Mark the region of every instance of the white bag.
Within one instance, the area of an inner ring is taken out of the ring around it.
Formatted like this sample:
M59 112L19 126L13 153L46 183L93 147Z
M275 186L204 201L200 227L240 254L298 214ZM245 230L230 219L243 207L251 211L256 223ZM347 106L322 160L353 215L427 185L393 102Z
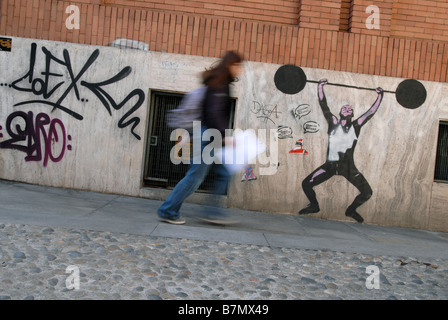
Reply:
M249 164L254 164L257 156L266 151L267 147L265 144L259 141L253 130L247 130L243 131L239 131L234 137L234 146L225 146L222 148L215 151L215 163L222 163L232 175L241 171Z

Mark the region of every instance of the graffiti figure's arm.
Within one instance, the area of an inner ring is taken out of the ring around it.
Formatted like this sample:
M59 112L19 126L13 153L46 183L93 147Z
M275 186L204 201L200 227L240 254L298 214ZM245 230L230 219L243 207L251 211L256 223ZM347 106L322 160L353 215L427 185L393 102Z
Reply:
M323 112L324 116L328 123L330 123L337 124L338 120L337 119L331 112L327 104L327 102L325 94L323 88L328 82L326 79L321 79L320 81L319 79L318 90L318 97L320 106Z
M368 111L361 116L357 119L357 124L360 126L364 125L368 120L370 120L372 116L376 113L382 101L384 93L382 88L379 87L375 90L378 94L376 101L373 104Z

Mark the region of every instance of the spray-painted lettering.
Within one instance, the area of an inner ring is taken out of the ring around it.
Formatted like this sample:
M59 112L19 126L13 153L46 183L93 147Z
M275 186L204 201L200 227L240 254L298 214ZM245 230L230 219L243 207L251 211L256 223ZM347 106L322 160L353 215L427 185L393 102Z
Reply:
M25 161L39 161L43 160L43 166L46 167L50 159L53 162L60 162L64 156L66 149L71 150L71 146L66 143L71 140L71 136L66 134L65 127L61 120L56 118L52 119L46 113L38 113L35 119L32 111L27 112L17 111L10 114L6 121L6 130L11 138L0 143L0 149L11 149L21 151L26 153Z
M274 106L266 105L257 101L253 101L253 104L250 111L254 113L259 115L256 117L267 123L268 120L275 124L274 119L273 121L271 117L275 117L277 120L279 117L279 113L283 113L279 111L277 105Z
M74 91L79 102L89 100L81 99L78 84L91 90L99 99L107 110L110 115L112 115L111 108L118 110L125 106L132 98L137 97L136 101L118 122L118 127L123 128L132 125L131 132L139 141L142 138L134 131L140 122L140 118L136 117L128 119L143 103L145 99L145 93L140 89L135 89L121 102L117 102L103 87L122 80L128 76L131 72L132 68L128 66L122 69L118 74L107 80L95 83L80 80L94 63L101 52L97 49L93 52L87 60L79 72L75 74L74 70L68 50L63 49L63 58L61 59L52 54L47 48L41 47L45 57L45 69L39 76L35 70L37 51L37 45L32 43L30 56L29 69L24 76L12 82L11 88L20 91L28 92L43 98L36 100L30 100L17 103L13 106L18 106L30 104L43 104L52 106L53 110L58 109L67 113L78 120L83 120L83 116L79 113L74 111L72 106L67 106L63 103L70 92ZM64 79L64 74L68 74L70 79Z

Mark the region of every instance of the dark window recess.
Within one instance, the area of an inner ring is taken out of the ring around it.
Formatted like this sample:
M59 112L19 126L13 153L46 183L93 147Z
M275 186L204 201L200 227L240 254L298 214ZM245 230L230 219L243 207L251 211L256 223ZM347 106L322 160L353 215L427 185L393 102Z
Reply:
M439 129L437 149L436 158L435 170L435 174L434 179L441 182L448 182L448 122L440 122Z
M181 163L177 165L173 164L170 159L170 150L175 146L175 141L170 141L170 137L172 129L167 127L166 122L166 113L170 110L175 109L179 104L184 94L160 92L152 92L151 101L151 110L149 127L148 132L148 145L147 150L143 183L143 187L155 187L171 189L184 177L190 165ZM211 192L213 187L214 175L213 170L210 170L209 174L198 189L201 192ZM233 99L232 102L231 125L233 122L233 117L235 102Z

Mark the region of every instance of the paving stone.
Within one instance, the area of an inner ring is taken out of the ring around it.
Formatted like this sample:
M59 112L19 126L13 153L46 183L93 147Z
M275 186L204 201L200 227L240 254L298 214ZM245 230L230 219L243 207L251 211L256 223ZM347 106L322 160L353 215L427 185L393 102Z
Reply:
M448 261L441 259L420 260L412 257L384 256L338 252L329 250L282 248L234 242L233 237L229 243L221 239L217 241L135 235L120 233L78 230L52 227L51 231L38 226L2 223L0 227L2 255L0 282L2 289L1 299L21 300L26 299L46 300L59 299L111 299L115 300L158 299L237 299L280 299L284 300L301 299L337 299L410 300L421 299L448 300ZM367 278L372 274L366 272L366 268L372 265L378 266L380 289L368 289L366 285ZM71 284L77 271L79 276L79 288L66 287Z

